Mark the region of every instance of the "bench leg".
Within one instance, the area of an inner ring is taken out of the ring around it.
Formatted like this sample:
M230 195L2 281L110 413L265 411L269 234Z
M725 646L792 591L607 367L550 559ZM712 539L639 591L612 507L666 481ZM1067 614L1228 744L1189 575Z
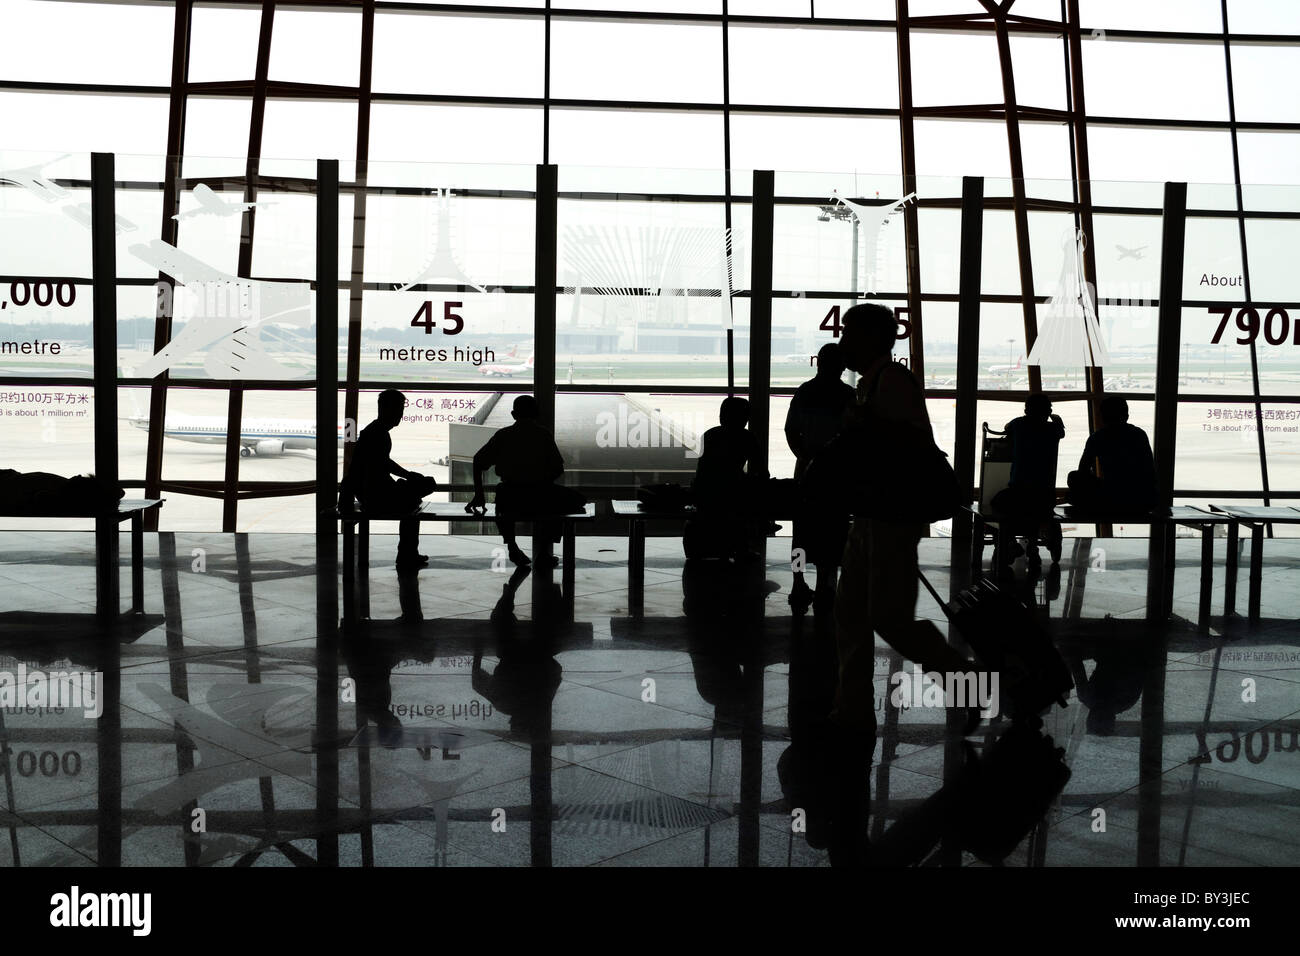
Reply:
M984 546L983 540L985 531L984 520L976 514L973 518L973 531L971 545L971 567L974 577L978 578L982 570L982 557Z
M1260 619L1261 591L1262 577L1262 553L1264 537L1264 524L1256 524L1251 527L1251 547L1249 581L1248 612L1248 619L1251 624L1257 624Z
M364 519L359 522L358 533L358 563L359 611L361 619L369 619L370 615L369 584L370 562L369 531L369 521Z
M1200 590L1199 594L1198 627L1200 633L1208 633L1211 608L1211 599L1213 576L1214 548L1213 525L1202 525L1201 533Z
M1230 620L1235 614L1235 601L1238 570L1239 524L1235 520L1229 522L1228 527L1226 563L1224 622L1225 626L1229 624Z
M143 512L136 512L132 514L131 525L132 561L132 602L131 609L132 613L143 613L144 568L143 563Z
M577 543L575 539L577 532L577 525L572 522L564 522L564 553L560 561L560 565L563 569L560 575L560 586L563 590L565 600L573 601L573 578L575 578L575 569L573 565L577 560Z
M629 552L628 571L629 615L639 619L644 613L645 534L645 522L630 519L629 524Z
M345 621L351 623L355 621L356 607L356 571L354 525L352 521L343 521L343 555L342 559L343 593L343 615Z

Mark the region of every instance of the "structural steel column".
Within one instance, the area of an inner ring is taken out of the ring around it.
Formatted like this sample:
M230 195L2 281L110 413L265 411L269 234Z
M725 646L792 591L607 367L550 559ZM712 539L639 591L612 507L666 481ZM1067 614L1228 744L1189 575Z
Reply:
M316 273L316 513L317 665L317 843L319 865L338 866L339 852L337 824L339 780L338 735L338 607L337 522L331 512L337 501L338 467L335 437L337 433L338 327L338 273L339 161L317 160Z
M770 404L771 322L772 308L774 215L774 172L770 170L755 170L753 174L749 378L750 426L757 448L758 459L749 465L752 474L765 474L768 463Z
M537 168L535 241L536 247L534 282L535 293L534 394L540 406L542 423L553 432L555 424L556 323L556 310L558 167L552 164L539 164Z

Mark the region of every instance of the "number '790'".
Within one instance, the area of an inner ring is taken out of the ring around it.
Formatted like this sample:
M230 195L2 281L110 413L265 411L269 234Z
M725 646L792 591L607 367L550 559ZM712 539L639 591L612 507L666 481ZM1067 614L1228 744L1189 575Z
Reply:
M1272 345L1281 345L1286 343L1291 334L1290 319L1286 310L1279 308L1269 310L1262 322L1258 311L1250 306L1238 309L1235 324L1245 337L1236 337L1236 343L1244 345L1254 343L1262 330L1266 342ZM1207 312L1220 315L1220 321L1210 344L1219 344L1233 312L1233 306L1207 307ZM1292 344L1300 345L1300 321L1296 322Z

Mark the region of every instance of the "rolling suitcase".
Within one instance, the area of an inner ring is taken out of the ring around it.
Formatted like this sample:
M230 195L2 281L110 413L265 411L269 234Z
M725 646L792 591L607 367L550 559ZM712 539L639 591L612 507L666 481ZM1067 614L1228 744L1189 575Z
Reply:
M1065 707L1067 697L1074 685L1068 666L1035 618L1033 612L1010 593L988 580L982 580L960 592L951 604L944 602L922 573L918 572L923 583L982 664L998 674L999 693L1003 702L1002 711L1014 721L1033 723L1043 711L1056 702Z

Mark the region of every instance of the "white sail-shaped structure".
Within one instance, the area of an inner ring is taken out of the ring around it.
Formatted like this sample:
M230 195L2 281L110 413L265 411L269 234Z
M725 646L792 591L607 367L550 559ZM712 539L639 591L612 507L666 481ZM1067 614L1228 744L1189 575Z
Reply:
M1109 364L1108 352L1101 331L1096 311L1095 295L1084 279L1083 252L1086 240L1080 229L1073 234L1067 233L1063 238L1062 264L1056 289L1041 312L1038 334L1026 364L1044 367L1097 367Z

